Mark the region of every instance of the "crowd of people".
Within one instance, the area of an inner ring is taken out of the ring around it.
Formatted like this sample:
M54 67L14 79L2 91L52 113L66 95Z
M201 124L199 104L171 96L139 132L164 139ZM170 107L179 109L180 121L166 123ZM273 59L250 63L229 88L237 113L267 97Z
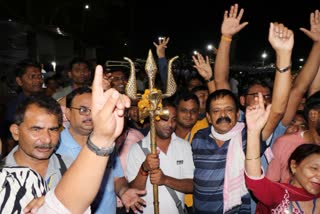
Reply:
M94 68L86 59L76 57L70 63L67 74L71 84L61 88L54 78L45 79L47 89L42 88L44 81L39 63L27 60L18 64L16 70L16 81L21 90L16 97L7 103L5 121L1 129L2 159L0 170L0 213L154 213L154 185L158 185L159 213L177 214L190 213L202 214L217 213L320 213L320 35L320 11L316 10L310 14L310 29L304 28L299 29L313 42L308 58L296 77L292 79L291 68L291 59L294 46L294 32L282 23L270 23L268 40L276 55L272 84L262 75L252 77L238 85L236 92L230 80L230 50L233 37L250 24L242 21L244 10L234 3L224 14L221 29L221 37L213 68L208 56L203 56L199 53L192 57L194 70L198 73L182 83L176 78L178 85L176 93L171 97L162 99L162 107L168 111L168 116L155 120L154 129L157 146L156 154L151 153L150 119L140 119L139 100L130 100L125 93L129 75L127 69L119 67L105 68L99 65ZM155 87L165 90L169 66L165 51L169 44L169 38L165 37L154 44L159 74ZM142 80L142 88L148 88L146 80Z

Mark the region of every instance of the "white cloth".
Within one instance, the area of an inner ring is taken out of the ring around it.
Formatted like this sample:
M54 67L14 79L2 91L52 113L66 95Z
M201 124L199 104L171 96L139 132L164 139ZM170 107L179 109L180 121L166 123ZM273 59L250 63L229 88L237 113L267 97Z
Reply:
M178 179L189 178L193 179L194 166L191 148L190 144L186 141L178 137L173 133L171 137L171 141L166 154L161 151L159 155L160 163L160 167L164 174ZM145 155L141 148L138 144L133 144L130 149L128 154L127 163L127 177L129 182L135 179L139 171L141 165L145 159ZM159 194L159 210L161 214L178 214L178 210L174 201L165 186L159 186L158 190ZM146 206L143 210L143 213L154 213L153 198L153 187L148 177L146 185L147 194L142 198L146 201ZM150 132L142 141L142 147L150 149ZM176 191L179 198L183 203L184 200L184 194ZM182 205L184 206L184 202Z
M245 166L244 168L245 156L243 151L242 142L242 131L245 126L243 123L238 122L230 131L225 134L220 134L215 131L213 125L211 129L211 133L214 138L223 141L231 140L230 141L228 148L226 164L225 172L224 187L223 193L224 203L224 213L236 206L241 204L241 197L248 193L245 183L244 172Z
M45 197L45 201L44 205L40 208L39 209L37 213L40 214L71 214L71 212L59 201L54 192L54 188L47 193ZM84 213L85 214L90 214L91 212L90 206Z

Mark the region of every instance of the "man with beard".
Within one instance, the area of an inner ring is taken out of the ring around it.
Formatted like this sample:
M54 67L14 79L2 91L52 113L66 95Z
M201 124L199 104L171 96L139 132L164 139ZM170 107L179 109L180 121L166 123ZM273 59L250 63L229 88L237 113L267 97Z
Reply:
M61 132L60 139L60 143L57 150L58 154L70 156L74 160L76 159L83 147L85 147L87 140L93 130L92 115L91 116L92 98L92 92L90 88L86 87L79 87L66 96L66 117L71 124ZM93 212L98 214L103 213L107 210L111 213L116 213L116 194L120 198L127 211L131 207L134 211L136 210L135 205L132 205L131 201L135 201L136 198L140 198L138 194L142 194L145 192L129 188L127 181L124 176L117 150L110 157L109 163L105 172L99 192L91 207ZM104 128L108 128L107 124Z
M146 202L146 206L144 209L144 213L153 213L154 209L153 202L153 184L159 185L159 210L163 213L178 214L179 212L175 201L167 188L171 189L181 203L181 210L184 206L184 193L191 193L193 189L193 177L194 165L192 160L192 156L190 144L186 141L176 136L174 132L176 125L176 108L173 103L167 99L163 99L162 106L168 108L169 112L168 118L162 118L158 121L155 122L156 139L158 150L158 154L150 154L150 133L140 142L132 145L129 151L127 161L127 176L131 186L142 190L146 189L146 194L143 198Z
M60 106L53 98L45 96L30 96L23 101L17 108L13 124L9 127L14 140L18 141L18 145L9 153L5 159L5 165L10 166L24 166L29 167L36 171L45 179L46 183L49 188L54 188L62 177L62 175L71 164L71 159L53 153L58 142L59 136L59 128L62 123L62 115Z

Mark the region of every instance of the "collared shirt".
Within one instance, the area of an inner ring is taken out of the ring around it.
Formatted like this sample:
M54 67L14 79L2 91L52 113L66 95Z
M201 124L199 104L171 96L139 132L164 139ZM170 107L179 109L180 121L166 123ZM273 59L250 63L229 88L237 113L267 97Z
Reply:
M225 170L228 149L230 140L224 142L224 143L220 148L217 144L211 134L211 125L208 128L198 131L194 137L191 146L192 146L193 158L195 166L194 177L194 205L195 213L223 213L223 194ZM250 213L250 195L248 194L241 198L242 204L239 206L232 209L227 213ZM242 129L242 137L243 149L245 152L246 146L246 129Z
M46 170L46 174L44 178L47 185L49 189L54 188L58 183L62 177L60 170L61 166L58 157L53 153L50 157L47 172ZM14 153L18 150L19 146L18 144L5 158L5 162L6 166L19 166L14 158ZM69 157L62 156L62 158L67 168L71 165L72 161Z
M166 154L161 151L159 155L160 163L160 167L164 174L177 179L193 178L194 165L192 158L191 147L189 143L181 138L177 137L174 132L171 136L171 140L167 150ZM130 149L128 154L127 163L127 176L129 182L135 179L142 163L146 157L139 144L133 144ZM178 214L178 210L174 201L165 186L161 185L158 189L159 195L159 202L161 213L174 214ZM146 201L146 207L143 208L143 213L154 213L153 200L153 186L150 182L150 178L147 179L146 188L147 192L145 196L141 197ZM142 141L142 147L150 149L150 132ZM183 202L184 198L184 194L180 192L176 191L178 198Z
M117 177L124 177L123 172L118 154L114 154L114 156L110 156L105 174L102 181L98 194L95 200L92 205L92 209L95 214L106 213L106 209L110 213L116 213L116 195L114 191L114 179ZM57 153L66 155L71 156L75 160L82 148L74 139L69 132L69 128L65 128L60 135L60 144L57 150Z

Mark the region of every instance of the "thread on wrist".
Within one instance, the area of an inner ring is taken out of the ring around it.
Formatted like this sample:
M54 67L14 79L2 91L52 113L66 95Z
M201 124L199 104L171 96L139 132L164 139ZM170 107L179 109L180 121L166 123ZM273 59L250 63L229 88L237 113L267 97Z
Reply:
M232 41L232 38L227 36L222 35L221 38L221 39L225 41L230 42Z
M260 158L260 156L253 158L247 158L246 156L245 160L256 160Z
M143 166L142 164L139 170L139 174L143 176L149 176L147 175L149 174L147 170L146 172L143 168Z

